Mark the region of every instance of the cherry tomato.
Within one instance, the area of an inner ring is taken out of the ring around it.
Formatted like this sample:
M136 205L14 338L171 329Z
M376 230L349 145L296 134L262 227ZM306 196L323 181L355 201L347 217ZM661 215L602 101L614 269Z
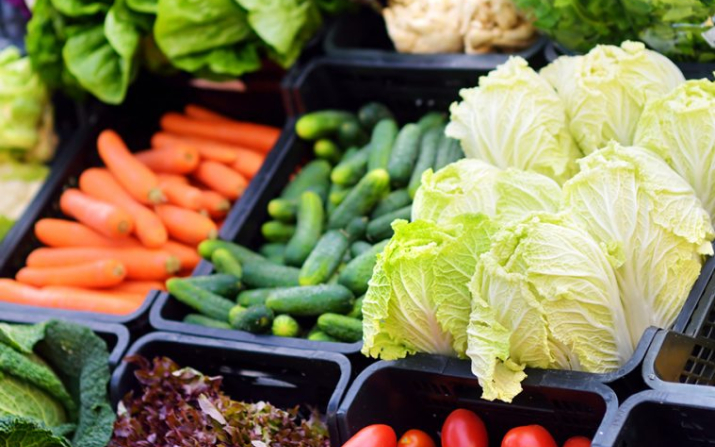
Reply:
M443 425L441 435L441 443L442 447L488 447L488 435L483 421L474 413L468 410L463 409L459 409L454 411L448 416Z
M343 447L397 447L397 438L395 432L391 427L381 424L373 424L362 429L343 445Z
M436 447L435 443L429 435L423 431L414 429L406 432L400 439L398 443L398 447Z
M580 436L576 436L578 437L573 437L567 440L563 447L591 447L591 442L588 438Z
M524 426L511 429L505 436L502 441L501 447L558 447L554 439L546 429L538 425L532 425L528 426Z

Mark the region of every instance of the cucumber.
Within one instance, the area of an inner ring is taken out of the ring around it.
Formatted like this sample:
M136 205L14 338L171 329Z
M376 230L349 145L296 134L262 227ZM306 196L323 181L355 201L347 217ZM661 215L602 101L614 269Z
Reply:
M266 306L277 313L285 313L294 316L318 316L327 312L344 314L350 312L353 307L354 296L348 289L341 285L317 285L315 286L295 287L276 290L270 293L266 301Z
M286 264L296 266L301 266L317 243L322 233L324 214L323 204L319 196L315 192L307 191L300 198L296 229L294 234L288 243L285 250L285 260Z
M338 163L341 159L343 155L342 151L338 145L331 140L327 139L320 139L315 142L314 147L314 153L316 158L323 159L333 164Z
M351 243L357 240L364 239L367 231L368 219L365 217L356 217L347 225L344 231L347 236L350 244ZM350 250L346 250L347 253Z
M344 121L339 127L337 132L338 140L342 147L361 146L365 145L369 140L368 136L357 121Z
M342 159L343 160L345 160L351 157L357 153L361 148L355 146L348 148L344 153Z
M228 323L204 316L205 315L191 313L186 315L183 320L184 323L192 324L197 325L214 328L223 329L231 329L231 327Z
M419 153L420 146L421 130L419 126L415 124L406 124L400 131L395 141L389 161L387 169L392 185L398 187L407 185L409 181Z
M215 269L219 273L231 275L240 281L243 275L243 270L240 262L234 257L230 251L224 248L219 248L213 252L211 259Z
M444 126L437 126L426 131L423 135L420 144L420 149L418 158L413 170L407 189L411 198L414 198L416 192L421 184L422 174L427 170L434 166L437 152L440 141L444 132Z
M329 185L330 173L332 169L330 163L324 160L313 160L305 165L290 183L285 187L280 196L283 199L293 200L297 201L303 193L308 190L313 190L320 194L324 190L323 197L327 192Z
M356 241L351 245L350 250L353 258L357 258L360 255L366 251L372 249L373 245L365 241Z
M179 301L206 316L221 321L228 321L228 316L230 309L234 306L233 302L223 297L202 289L185 280L178 278L173 278L166 281L167 290Z
M270 261L277 264L284 264L284 256L286 245L282 243L268 243L262 245L259 250L259 253L264 256Z
M211 257L214 251L219 248L224 248L231 252L236 259L243 263L256 260L259 261L265 261L264 257L243 246L234 243L216 239L211 240L206 240L200 243L198 247L198 252L204 259L211 260Z
M344 186L334 183L331 186L331 190L329 194L328 200L329 204L330 204L336 207L342 202L349 192L351 188L347 186Z
M442 135L442 138L436 156L433 168L435 172L449 164L464 158L460 143L459 141Z
M363 321L343 315L339 315L334 313L325 313L318 318L318 327L327 334L341 341L351 343L361 341L363 336Z
M417 122L417 124L423 132L435 127L443 126L446 118L444 113L434 111L426 114Z
M368 223L367 228L367 238L369 241L376 242L391 238L394 233L392 226L392 222L397 219L402 219L410 221L411 217L411 205L407 206L382 216Z
M369 248L371 249L353 259L340 274L338 282L352 291L356 296L363 295L368 290L368 283L372 275L377 259L377 255L382 252L389 241L385 240Z
M355 184L364 176L367 171L367 168L370 146L365 146L350 157L345 157L332 171L330 177L333 183L345 186L351 186Z
M349 112L338 110L322 110L304 115L297 121L295 130L298 136L306 140L313 140L325 137L335 133L341 124L347 121L356 121L355 115Z
M213 274L211 275L192 277L183 279L183 281L208 292L225 297L232 297L239 293L240 289L240 281L235 277L231 275L221 274Z
M339 340L321 331L316 331L308 335L307 339L312 341L331 342L339 342Z
M371 219L375 219L411 204L412 200L407 190L403 189L399 189L390 193L375 206L370 216Z
M350 243L347 235L342 230L331 230L324 234L313 249L303 265L300 271L298 279L299 284L304 286L321 284L329 280L331 276L335 273Z
M298 323L294 318L289 315L277 315L273 321L271 333L276 336L287 337L297 337L300 332L300 327Z
M296 218L297 206L297 201L279 198L270 201L267 208L269 216L276 220L288 223L294 222Z
M368 171L379 169L387 169L395 141L398 134L398 126L394 120L389 118L382 120L374 127L369 147L369 154L367 166Z
M367 129L372 129L380 121L384 119L389 119L393 118L393 114L384 104L376 102L370 102L361 107L358 112L358 119L363 126Z
M272 310L263 305L255 305L248 308L243 308L239 304L231 314L230 324L233 328L253 333L263 333L270 329L274 319L274 314Z
M328 228L331 229L343 228L347 225L356 217L360 217L369 214L376 204L389 192L389 187L390 179L388 173L382 169L376 169L363 177L331 215L328 222Z
M263 224L261 228L262 234L267 241L272 242L286 242L295 234L295 225L285 223L278 221L270 221Z
M236 302L240 305L245 307L249 307L258 304L265 304L266 299L270 293L277 288L260 288L258 289L248 290L240 292L237 297Z
M353 318L361 319L363 318L362 309L363 304L364 300L364 295L356 299L352 309L346 316Z
M256 261L243 264L243 282L249 286L255 288L289 287L299 285L299 278L300 270L296 268L275 264L265 259L262 261Z

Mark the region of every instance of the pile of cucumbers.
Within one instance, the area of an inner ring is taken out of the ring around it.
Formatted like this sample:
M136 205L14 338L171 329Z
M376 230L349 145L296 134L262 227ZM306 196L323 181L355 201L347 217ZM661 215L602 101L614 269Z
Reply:
M362 340L362 303L378 254L383 250L393 233L391 223L397 219L410 220L413 197L420 184L422 173L428 169L438 170L464 156L458 142L444 135L445 115L433 111L416 122L399 127L391 112L385 105L373 102L361 107L357 114L339 110L325 110L303 115L296 124L296 132L302 139L314 142L315 159L304 166L278 197L268 204L268 212L272 219L261 228L265 242L256 252L238 244L217 240L204 241L199 247L200 256L212 262L218 273L204 277L168 280L167 288L174 297L197 311L184 317L187 323L287 337L305 337L309 340L352 343Z

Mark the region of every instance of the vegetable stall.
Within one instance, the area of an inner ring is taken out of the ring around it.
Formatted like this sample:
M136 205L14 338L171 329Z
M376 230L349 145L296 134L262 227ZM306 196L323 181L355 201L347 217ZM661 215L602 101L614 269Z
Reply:
M207 0L199 3L174 0L13 0L0 6L0 372L0 444L16 446L105 447L191 446L306 447L572 447L707 446L715 442L715 370L711 364L715 345L715 184L715 6L700 0L529 1L377 0Z

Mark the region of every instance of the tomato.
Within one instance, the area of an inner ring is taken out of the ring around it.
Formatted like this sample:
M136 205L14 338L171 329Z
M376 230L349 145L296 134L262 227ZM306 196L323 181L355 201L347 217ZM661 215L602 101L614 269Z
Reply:
M488 435L483 421L474 413L468 410L463 409L459 409L454 411L448 416L443 425L441 435L441 443L442 447L488 447Z
M381 424L373 424L362 429L343 445L343 447L397 447L397 438L393 429L389 426Z
M502 441L501 447L558 447L554 439L546 429L538 425L532 425L528 426L524 426L511 429L505 436Z
M413 429L406 432L400 439L398 443L398 447L436 447L435 443L429 435L421 430L417 430Z
M578 437L573 437L567 440L563 447L591 447L591 442L588 438L580 436L576 436Z

